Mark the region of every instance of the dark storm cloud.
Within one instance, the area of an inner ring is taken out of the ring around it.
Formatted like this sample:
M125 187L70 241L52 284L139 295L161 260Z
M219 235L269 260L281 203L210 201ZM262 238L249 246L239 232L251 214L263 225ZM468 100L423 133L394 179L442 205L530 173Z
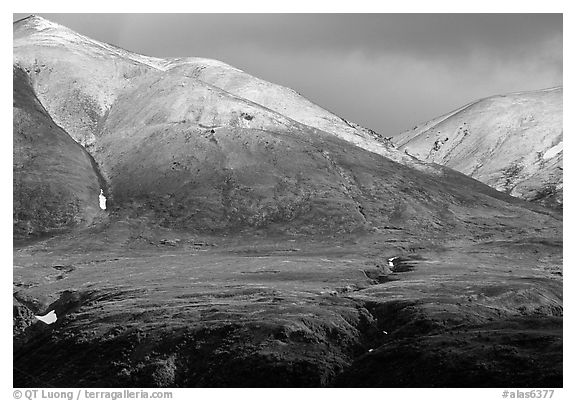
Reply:
M389 135L393 135L422 121L444 113L477 98L502 93L543 88L562 84L562 16L558 14L523 15L509 14L315 14L216 14L62 15L42 14L47 18L92 37L138 52L161 57L190 55L220 59L259 77L291 87L326 108L344 117Z

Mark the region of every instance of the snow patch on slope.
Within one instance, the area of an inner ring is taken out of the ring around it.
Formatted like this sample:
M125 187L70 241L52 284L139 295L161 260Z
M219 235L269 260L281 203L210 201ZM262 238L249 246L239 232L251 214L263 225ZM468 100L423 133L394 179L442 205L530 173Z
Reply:
M103 195L103 191L101 188L99 198L99 205L102 210L106 210L106 204L107 200L104 194Z
M552 158L558 154L563 151L563 142L561 142L556 145L552 147L545 152L542 157L543 159L547 160Z
M43 316L35 316L35 318L44 323L49 325L57 321L57 316L54 310L50 311L50 312Z

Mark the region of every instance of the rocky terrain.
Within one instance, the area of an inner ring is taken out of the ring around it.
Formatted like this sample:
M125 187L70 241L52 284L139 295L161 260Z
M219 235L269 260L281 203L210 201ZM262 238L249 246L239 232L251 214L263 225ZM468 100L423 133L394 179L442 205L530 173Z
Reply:
M422 160L436 163L452 168L511 195L555 207L561 207L563 200L563 156L562 87L491 97L475 102L409 130L393 139L399 148Z
M562 386L562 216L557 210L509 196L452 169L418 160L376 133L335 116L290 89L262 81L224 63L200 58L160 59L139 55L83 36L34 15L14 23L14 134L15 194L27 193L27 203L14 202L14 385L18 387L116 386L177 387L214 386ZM33 188L48 181L61 197L46 205ZM48 325L34 318L55 310L57 321ZM100 189L107 197L107 210L97 208Z

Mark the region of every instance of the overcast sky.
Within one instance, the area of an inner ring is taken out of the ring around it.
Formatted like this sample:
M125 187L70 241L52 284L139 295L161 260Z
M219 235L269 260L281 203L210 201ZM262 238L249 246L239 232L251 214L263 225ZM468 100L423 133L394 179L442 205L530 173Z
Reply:
M545 88L562 84L562 14L259 14L37 14L95 39L111 43L132 51L153 56L192 56L214 58L225 62L263 79L291 87L316 103L340 116L387 135L392 135L479 98L496 94ZM28 14L14 14L14 20L21 18Z

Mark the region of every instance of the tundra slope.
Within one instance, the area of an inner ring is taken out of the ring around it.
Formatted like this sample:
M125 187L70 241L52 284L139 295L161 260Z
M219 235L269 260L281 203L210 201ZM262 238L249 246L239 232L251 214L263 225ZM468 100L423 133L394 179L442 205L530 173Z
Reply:
M387 226L405 226L436 232L447 227L470 232L478 227L476 211L471 213L472 207L484 207L486 215L499 216L514 225L508 215L515 215L518 221L540 223L549 216L526 210L526 206L450 170L432 166L402 154L387 142L378 140L366 130L340 119L286 88L262 81L217 61L193 58L163 60L139 55L85 37L57 24L33 16L14 23L14 63L27 71L36 94L56 122L91 153L105 179L112 212L149 217L163 225L202 231L270 227L290 232L349 232Z
M457 110L423 124L394 138L394 143L401 149L422 160L437 163L454 169L481 181L496 189L527 200L539 202L549 206L562 207L563 179L562 87L490 97L469 104Z
M54 122L35 96L28 77L22 70L14 67L13 76L13 195L14 202L13 212L13 230L15 239L23 239L33 236L61 231L76 225L88 225L99 215L99 208L95 197L100 191L100 179L91 156Z
M419 162L365 132L278 86L277 97L254 93L254 78L219 62L202 59L161 60L138 55L90 39L33 16L14 24L14 61L28 76L30 87L63 130L88 149L104 178L110 207L94 224L14 248L14 383L16 387L37 386L329 386L333 385L398 386L556 386L562 383L561 217L556 213L508 196L450 169ZM59 320L47 326L33 318L54 310ZM34 165L39 175L54 161ZM402 264L389 267L387 261L395 256ZM273 91L273 84L262 83L262 91Z

